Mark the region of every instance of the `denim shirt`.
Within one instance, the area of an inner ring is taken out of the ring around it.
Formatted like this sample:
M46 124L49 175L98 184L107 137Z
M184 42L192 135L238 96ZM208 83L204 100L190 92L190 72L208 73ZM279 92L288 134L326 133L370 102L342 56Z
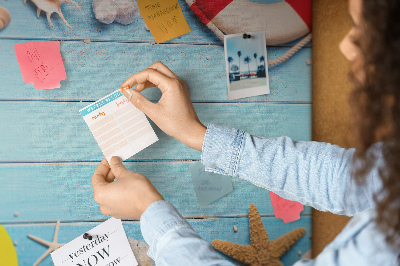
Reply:
M398 265L397 260L398 252L385 243L385 237L378 229L374 221L375 207L373 196L382 186L377 170L382 163L379 153L379 143L373 148L378 153L375 167L368 176L363 186L357 185L351 176L354 149L346 149L326 143L312 142L297 142L288 137L270 138L262 138L250 135L242 131L210 124L207 129L203 145L201 160L208 171L240 178L273 192L286 199L299 202L317 209L343 215L354 216L340 234L313 260L301 260L295 263L296 266L321 265L325 266L336 265ZM140 221L142 234L149 247L148 255L159 265L233 265L215 251L211 245L200 237L172 205L165 201L156 201L142 215Z

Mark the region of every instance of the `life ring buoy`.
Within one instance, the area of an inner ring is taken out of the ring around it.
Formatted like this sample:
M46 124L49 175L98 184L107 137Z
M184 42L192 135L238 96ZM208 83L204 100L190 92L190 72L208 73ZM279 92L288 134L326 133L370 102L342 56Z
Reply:
M266 41L267 45L274 45L289 42L297 39L307 34L306 38L296 46L291 49L289 54L285 54L287 58L282 58L274 63L279 63L286 59L311 40L311 31L312 21L311 17L312 9L312 0L287 0L273 4L260 4L252 2L248 0L185 0L190 8L203 23L209 28L222 40L224 39L224 34L231 34L255 31L266 31Z

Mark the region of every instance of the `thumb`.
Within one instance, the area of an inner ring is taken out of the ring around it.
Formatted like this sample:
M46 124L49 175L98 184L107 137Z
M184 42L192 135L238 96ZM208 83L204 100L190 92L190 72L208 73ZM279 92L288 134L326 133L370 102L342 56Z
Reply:
M122 177L124 174L124 172L128 171L122 163L122 161L120 157L114 156L110 159L110 167L112 172L117 179Z
M110 168L108 163L106 159L103 159L96 169L92 177L92 185L94 189L99 189L97 188L107 184L109 183L107 181L106 183L106 178L110 170Z
M135 90L131 89L124 89L123 92L124 96L128 99L129 99L132 104L141 111L145 113L147 116L150 111L151 111L155 104L151 102L144 96L139 92Z

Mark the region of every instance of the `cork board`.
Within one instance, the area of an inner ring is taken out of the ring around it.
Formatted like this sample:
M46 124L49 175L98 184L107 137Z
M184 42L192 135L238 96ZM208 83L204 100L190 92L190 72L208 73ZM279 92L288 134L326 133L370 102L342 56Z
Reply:
M313 1L313 67L312 80L313 94L312 98L313 104L313 111L312 122L313 128L312 133L314 141L328 142L348 148L353 147L350 135L349 125L350 123L350 110L348 102L351 85L347 78L350 64L341 53L339 49L339 44L351 27L351 19L348 13L348 0L342 0L334 1L326 0ZM326 245L330 243L348 222L349 217L331 214L313 210L313 237L312 241L313 251L313 257L316 257L323 249Z

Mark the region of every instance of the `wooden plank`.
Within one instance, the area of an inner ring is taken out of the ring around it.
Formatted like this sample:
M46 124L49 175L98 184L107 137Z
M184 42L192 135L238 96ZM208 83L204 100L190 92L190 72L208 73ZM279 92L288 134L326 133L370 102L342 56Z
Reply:
M96 19L92 9L92 0L77 1L82 11L77 10L72 4L66 4L62 6L62 11L72 29L68 28L56 14L52 16L53 29L48 23L44 11L38 20L36 16L36 7L30 0L25 7L22 1L7 1L1 0L0 4L10 11L12 18L10 24L4 31L0 32L1 38L31 38L44 37L50 39L86 39L108 41L124 41L147 42L155 41L150 32L146 30L144 22L139 12L132 24L125 26L117 23L113 23L108 25L102 23ZM191 33L182 36L181 39L174 39L181 42L200 43L216 43L220 42L213 32L200 22L184 1L180 0L183 13L190 27Z
M147 31L144 22L139 12L133 23L126 26L116 23L107 25L100 22L96 19L92 10L92 0L85 0L77 1L80 6L82 11L78 11L73 5L69 4L62 5L62 11L65 17L71 26L71 30L63 23L58 15L52 15L53 29L48 23L44 12L42 11L39 20L36 16L36 6L29 0L26 6L23 6L23 1L12 1L0 0L0 5L8 9L11 13L12 19L8 27L0 32L0 39L26 39L81 40L88 39L96 41L112 41L135 42L154 42L154 39L149 31ZM196 17L184 0L179 0L184 15L192 32L166 42L163 44L174 43L203 44L217 44L222 45L223 42ZM283 45L284 46L293 46L298 40L294 41ZM267 0L263 2L266 4L277 2L274 0Z
M21 74L14 50L15 43L27 41L3 40L0 43L0 50L5 52L0 53L0 68L5 70L0 72L0 99L5 100L25 99L72 100L89 100L93 101L103 97L110 92L119 88L122 83L132 74L143 70L157 61L162 61L187 83L192 100L196 102L212 101L227 102L227 83L226 79L223 47L212 45L161 45L93 42L89 44L81 42L62 42L61 51L68 79L61 81L61 89L36 91L32 84L23 82ZM311 66L307 66L306 60L311 58L311 48L305 48L282 64L269 68L271 94L247 98L230 102L268 101L277 102L311 102ZM268 58L275 58L286 52L290 48L268 48ZM158 89L153 88L143 93L151 100L158 100L161 94ZM238 62L238 58L234 58L234 63ZM256 67L253 61L250 65Z
M2 121L2 129L0 133L0 162L53 161L65 161L94 160L99 161L104 157L78 110L87 105L87 103L71 102L43 102L29 101L27 102L4 102L0 104L0 121ZM311 104L262 104L258 103L244 104L218 104L200 103L194 105L199 118L205 125L212 123L238 128L258 136L269 137L289 136L296 140L311 140ZM132 157L133 160L200 160L200 152L193 150L168 136L151 122L159 141Z
M13 241L17 243L16 247L19 263L21 265L32 265L47 249L28 238L27 235L31 234L46 240L51 241L53 237L55 226L55 222L50 224L7 225L4 226ZM242 244L249 244L250 240L248 228L248 217L243 218L231 218L188 220L192 227L209 243L216 239L225 240ZM302 227L306 227L306 233L281 259L284 265L292 265L302 257L299 253L303 254L311 248L311 240L309 236L311 233L311 217L307 216L297 221L285 225L281 220L269 217L262 217L263 222L271 240L275 239L287 233L296 228ZM68 242L81 235L99 224L98 222L88 223L65 223L61 222L59 234L59 242L64 243ZM144 242L142 235L140 231L139 222L123 222L127 237L136 239L140 242ZM53 265L50 256L43 261L42 266ZM235 234L232 230L234 224L239 228Z
M33 164L0 164L0 171L2 175L2 185L0 189L1 196L0 201L0 223L8 222L39 221L54 220L60 217L65 221L75 221L100 220L106 217L99 212L98 204L94 201L91 183L91 177L98 163L52 164ZM260 214L274 216L268 191L257 187L249 182L236 178L232 178L234 189L231 193L207 206L200 208L194 191L189 166L194 162L165 162L161 163L124 163L128 169L142 174L148 177L160 193L180 211L184 217L237 216L247 215L249 203L257 204ZM307 207L301 214L311 215L311 209ZM18 212L18 216L13 215Z

